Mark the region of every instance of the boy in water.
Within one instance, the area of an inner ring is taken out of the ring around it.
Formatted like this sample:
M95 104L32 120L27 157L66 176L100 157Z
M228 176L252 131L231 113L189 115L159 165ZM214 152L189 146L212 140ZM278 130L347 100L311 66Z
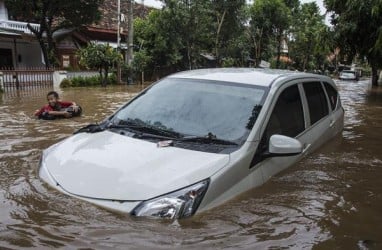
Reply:
M71 118L69 117L80 115L81 111L81 109L75 102L59 101L59 96L57 92L53 91L52 91L47 94L47 96L48 104L43 106L41 109L35 111L34 115L38 117L40 119L50 119L48 120L54 119L58 117L60 117Z

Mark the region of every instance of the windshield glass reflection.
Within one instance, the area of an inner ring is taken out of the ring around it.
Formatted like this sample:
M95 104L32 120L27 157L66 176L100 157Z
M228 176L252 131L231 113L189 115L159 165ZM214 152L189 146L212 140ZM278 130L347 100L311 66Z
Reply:
M262 106L266 90L264 87L241 84L234 84L223 82L207 81L184 79L174 79L168 78L154 85L143 94L125 106L116 114L112 120L113 124L124 124L133 122L136 124L144 124L164 130L175 132L184 136L203 136L212 134L218 138L226 140L235 141L243 139L252 128L259 112Z

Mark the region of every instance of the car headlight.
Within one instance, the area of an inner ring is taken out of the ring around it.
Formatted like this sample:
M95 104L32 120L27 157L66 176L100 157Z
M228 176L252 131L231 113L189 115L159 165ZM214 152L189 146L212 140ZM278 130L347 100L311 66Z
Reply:
M174 219L187 217L192 215L195 213L207 190L209 182L209 180L205 180L193 185L174 192L149 200L141 202L131 213L132 215L139 216L143 216L165 218Z

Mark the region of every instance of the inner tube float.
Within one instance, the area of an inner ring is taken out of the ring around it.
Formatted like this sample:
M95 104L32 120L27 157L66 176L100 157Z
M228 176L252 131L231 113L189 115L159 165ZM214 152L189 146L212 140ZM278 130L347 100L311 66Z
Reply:
M78 109L75 111L73 107L64 108L57 111L65 111L71 114L71 117L69 118L81 116L82 112L82 110L81 106L78 106ZM51 115L47 112L42 112L44 113L40 114L38 118L40 119L47 120L53 120L61 118L66 118L63 116L55 115Z

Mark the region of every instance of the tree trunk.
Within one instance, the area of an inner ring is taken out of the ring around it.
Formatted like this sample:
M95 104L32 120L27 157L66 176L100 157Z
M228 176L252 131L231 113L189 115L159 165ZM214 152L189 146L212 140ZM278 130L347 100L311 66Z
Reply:
M259 67L259 66L261 62L262 45L263 33L263 29L262 27L259 31L258 35L258 39L256 47L256 63L255 67Z
M103 85L103 81L104 83L102 71L102 67L100 67L99 69L100 81L102 87Z
M49 19L46 23L46 31L47 37L48 51L47 49L49 60L49 66L56 66L57 64L57 53L55 45L53 38L52 22L53 20L54 19L50 18Z
M188 40L187 45L187 57L189 70L192 70L191 53L191 46Z
M372 85L374 86L378 86L378 70L376 66L373 65L371 66L372 70Z
M41 37L42 38L38 38L39 43L44 59L46 69L50 67L50 63L48 55L48 53L45 43L44 39Z
M50 62L48 54L48 50L43 37L43 34L45 30L45 25L42 23L40 23L40 30L38 30L34 29L28 22L27 26L30 31L35 35L38 41L43 55L46 68L49 68L50 66Z
M221 30L222 25L224 21L226 13L226 11L225 9L220 19L219 18L218 14L217 17L217 22L218 26L216 34L215 43L215 52L216 60L218 60L220 55L219 54L219 38Z
M277 70L280 66L280 62L281 50L282 37L282 33L280 30L280 34L278 36L278 40L277 53L276 66Z
M106 86L108 83L108 72L109 68L107 65L105 68L104 74L103 87L107 87Z

